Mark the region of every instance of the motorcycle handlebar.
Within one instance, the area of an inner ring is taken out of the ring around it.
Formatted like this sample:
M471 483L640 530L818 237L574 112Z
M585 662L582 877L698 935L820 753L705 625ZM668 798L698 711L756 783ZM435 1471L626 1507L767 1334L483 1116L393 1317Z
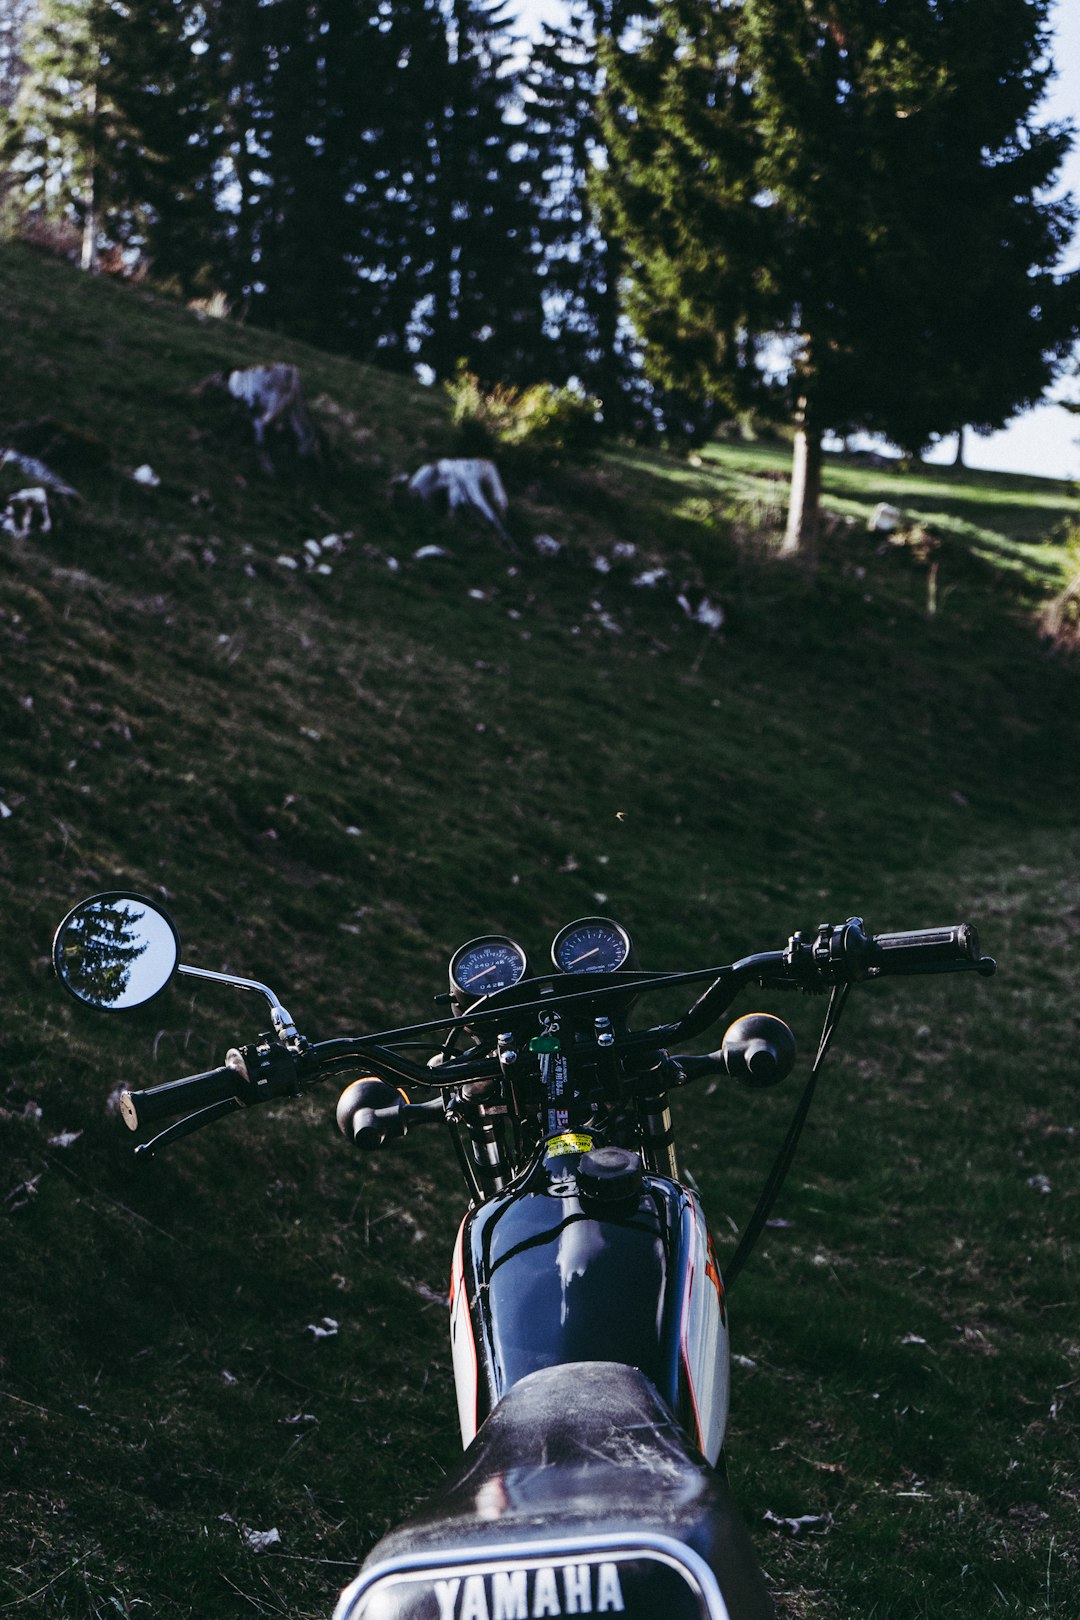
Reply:
M992 958L980 956L978 934L970 923L868 936L857 917L839 926L822 925L813 937L795 933L784 950L754 955L717 972L713 983L677 1023L623 1036L618 1044L626 1049L694 1037L710 1027L731 1003L740 985L755 980L764 985L793 985L808 989L846 984L870 977L974 971L988 977L997 967ZM198 1109L229 1100L245 1104L298 1093L296 1056L276 1044L234 1052L223 1066L146 1089L121 1093L121 1115L132 1131L188 1109ZM368 1058L378 1072L433 1082L425 1070L378 1044L463 1022L457 1018L353 1041L327 1041L308 1049L299 1059L305 1087L348 1058ZM487 1071L494 1059L470 1060L462 1070L454 1069L454 1083ZM655 983L687 983L705 976L703 972L656 976ZM505 1009L468 1016L473 1025L506 1019ZM572 991L565 1002L596 999L592 992ZM537 1003L537 1011L560 1005L558 996ZM534 1010L527 1005L515 1010L519 1014ZM257 1063L249 1072L248 1059Z
M128 1128L133 1131L190 1108L195 1109L240 1096L245 1084L243 1075L231 1066L223 1066L139 1091L122 1091L120 1101L121 1116Z

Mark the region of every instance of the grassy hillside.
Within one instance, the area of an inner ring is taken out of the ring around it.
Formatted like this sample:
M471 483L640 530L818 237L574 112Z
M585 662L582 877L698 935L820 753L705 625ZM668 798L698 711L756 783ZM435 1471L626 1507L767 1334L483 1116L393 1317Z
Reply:
M997 980L873 986L852 1001L775 1228L733 1298L732 1478L784 1614L804 1620L1076 1614L1080 1599L1076 1472L1075 1065L1079 673L1035 637L1034 609L1064 579L1072 491L1046 481L829 463L826 502L838 520L813 574L773 557L786 461L769 447L719 447L691 462L621 450L584 469L508 472L517 554L395 501L391 479L455 444L440 397L383 373L220 323L11 248L0 250L1 431L46 416L65 424L78 502L51 537L0 538L0 870L5 928L0 1029L4 1314L0 1352L0 1604L61 1615L322 1614L375 1538L436 1484L458 1449L441 1294L461 1199L449 1150L431 1137L359 1164L333 1129L333 1095L223 1123L144 1167L106 1103L111 1091L205 1068L259 1029L259 1002L220 989L183 987L123 1021L82 1014L50 979L50 933L75 897L126 885L166 897L192 962L269 980L311 1037L424 1015L456 944L505 929L540 959L559 924L597 908L625 921L650 967L719 962L856 910L878 929L972 917L1003 968ZM746 1217L794 1102L791 1091L750 1098L703 1091L677 1100L681 1148L721 1240ZM317 478L261 478L244 431L191 386L218 367L282 359L298 362L333 461ZM883 498L940 529L937 615L928 618L926 566L867 534L864 515ZM722 633L688 621L671 589L635 586L636 575L657 568L724 607ZM346 538L329 575L281 564L331 532ZM811 1048L822 1008L802 999L777 1007ZM831 1515L825 1534L789 1538L766 1516ZM280 1530L281 1553L253 1556L242 1527ZM553 560L531 547L539 531L563 543ZM126 475L144 462L162 479L147 489ZM326 1316L340 1329L322 1341L306 1329Z

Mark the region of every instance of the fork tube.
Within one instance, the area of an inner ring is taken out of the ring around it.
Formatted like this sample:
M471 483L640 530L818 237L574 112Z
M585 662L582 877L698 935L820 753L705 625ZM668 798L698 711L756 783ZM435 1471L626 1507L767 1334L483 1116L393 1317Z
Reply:
M507 1185L505 1158L492 1121L483 1118L469 1121L466 1127L467 1136L474 1173L486 1196L499 1192Z
M652 1170L656 1173L677 1180L678 1174L671 1114L666 1090L643 1099L642 1108L645 1147Z

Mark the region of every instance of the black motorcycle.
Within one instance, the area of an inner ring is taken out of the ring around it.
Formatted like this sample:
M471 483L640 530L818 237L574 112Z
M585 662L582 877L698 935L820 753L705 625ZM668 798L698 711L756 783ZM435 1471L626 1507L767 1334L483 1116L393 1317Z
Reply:
M533 974L523 948L499 934L472 940L453 954L445 1016L406 1028L313 1043L304 1037L268 986L183 965L172 919L144 896L112 891L75 906L55 934L54 963L63 984L82 1003L113 1012L148 1001L178 972L259 991L269 1003L271 1031L228 1053L223 1067L122 1096L122 1115L132 1131L186 1114L135 1151L145 1156L237 1109L301 1094L325 1079L362 1071L339 1095L337 1124L360 1149L371 1152L427 1123L448 1124L470 1198L451 1260L450 1335L464 1457L459 1468L422 1512L381 1540L339 1600L335 1620L529 1620L543 1616L622 1614L641 1620L767 1620L774 1610L725 1479L723 1447L729 1395L728 1292L766 1221L794 1153L818 1073L852 983L883 976L995 971L970 925L870 936L858 917L718 968L676 973L643 971L625 929L604 916L577 919L555 935L549 968ZM669 1094L701 1076L724 1074L750 1087L769 1086L791 1072L795 1039L782 1019L757 1012L736 1019L711 1055L673 1051L709 1030L749 984L830 992L821 1041L788 1132L755 1210L721 1276L699 1198L677 1173ZM675 1022L636 1028L630 1014L645 993L701 985L705 988ZM426 1101L409 1100L416 1086L433 1093Z

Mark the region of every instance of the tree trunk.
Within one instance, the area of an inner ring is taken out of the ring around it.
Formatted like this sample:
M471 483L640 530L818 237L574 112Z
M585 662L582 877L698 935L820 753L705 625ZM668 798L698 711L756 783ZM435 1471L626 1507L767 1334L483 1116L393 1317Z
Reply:
M430 286L431 306L428 341L422 355L430 364L439 382L449 380L459 355L455 352L457 301L455 297L454 252L454 188L461 183L459 156L457 149L458 128L457 85L460 74L457 60L443 62L445 80L435 90L443 99L435 118L434 186L430 214L434 232Z
M598 298L595 310L597 345L600 352L597 375L606 431L616 436L629 426L628 400L621 386L621 368L617 348L621 314L620 284L622 255L618 241L611 234L604 237L603 269L604 291Z
M95 275L98 268L97 235L97 216L92 197L88 201L84 218L81 249L81 268Z
M793 458L790 500L786 530L780 554L784 556L802 556L813 561L817 548L822 468L821 432L812 421L806 399L800 401Z
M965 468L966 464L964 457L965 445L965 428L961 427L957 433L957 441L955 455L952 465L956 468Z
M86 108L91 131L90 138L91 147L89 156L81 250L81 269L95 275L98 269L98 180L97 133L97 84L95 79L87 91Z

